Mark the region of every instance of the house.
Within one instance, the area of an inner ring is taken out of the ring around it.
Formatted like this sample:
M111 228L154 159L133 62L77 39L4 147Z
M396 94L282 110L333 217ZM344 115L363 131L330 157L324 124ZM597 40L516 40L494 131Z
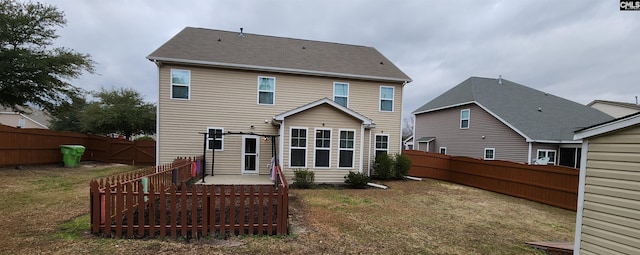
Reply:
M615 118L626 116L635 113L640 112L640 105L636 104L621 102L602 100L595 100L590 103L586 105L599 110Z
M159 84L157 146L158 164L164 164L179 156L202 154L206 144L207 159L206 174L211 174L211 163L214 159L213 175L269 175L272 158L276 158L289 179L296 168L314 170L316 182L342 182L349 170L370 174L370 164L378 153L401 153L401 124L403 87L412 80L382 54L371 47L261 35L249 33L187 27L147 57L158 66ZM226 135L208 137L205 143L203 133L215 131ZM275 136L275 149L270 141Z
M26 109L24 113L22 113L6 108L0 108L0 124L14 127L27 128L35 128L48 129L49 122L50 118L46 113L41 110L32 108Z
M410 136L403 140L403 146L405 150L413 150L414 148L414 141L413 136Z
M560 165L578 168L581 147L580 141L573 141L573 132L578 129L612 119L613 118L595 109L537 90L500 78L496 79L492 78L471 77L427 103L413 112L415 119L414 136L417 150L493 160Z
M576 131L574 138L582 140L582 160L578 193L578 208L576 218L576 226L574 244L574 254L637 254L640 250L640 112Z

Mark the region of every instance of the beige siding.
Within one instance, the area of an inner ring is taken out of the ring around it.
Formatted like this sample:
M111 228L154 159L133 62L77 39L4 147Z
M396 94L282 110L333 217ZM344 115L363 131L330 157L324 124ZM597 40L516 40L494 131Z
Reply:
M617 118L629 115L638 112L638 110L620 106L610 105L610 104L595 102L591 107L599 110L607 114L616 118Z
M20 120L24 117L23 116L13 113L0 113L0 124L16 127L20 124ZM46 129L46 127L44 127L38 124L27 118L24 118L24 123L23 129L24 128L37 128Z
M361 121L336 110L332 107L327 105L321 105L302 112L284 119L285 136L284 143L285 148L289 148L290 144L290 131L292 127L301 128L307 128L307 169L315 171L315 181L322 183L330 183L343 182L346 174L350 171L359 171L360 165L360 138L362 122ZM314 167L315 129L327 129L331 130L330 168L318 168ZM349 169L338 168L339 134L339 130L350 130L355 131L355 136L354 167ZM285 151L282 164L285 174L291 180L295 168L290 167L290 163L289 151Z
M635 127L590 139L588 147L586 171L584 204L581 237L580 252L586 254L592 253L601 254L630 254L637 253L640 247L640 127Z
M333 82L337 81L349 83L349 108L374 120L376 124L375 132L383 132L390 135L390 152L400 153L401 98L402 92L402 84L383 84L366 81L337 79L247 71L235 71L203 67L179 66L164 64L159 69L159 127L158 140L159 148L158 158L160 164L169 162L178 156L201 155L203 147L203 136L198 132L205 132L207 127L220 127L225 131L244 132L253 132L263 134L280 134L279 126L271 124L272 117L276 115L326 97L332 99L333 95ZM225 136L224 141L224 151L216 151L215 165L215 174L240 174L241 164L241 136ZM191 100L182 100L170 99L170 72L171 68L191 70ZM275 77L275 105L257 105L257 82L258 76ZM395 86L394 112L379 112L379 90L381 85ZM260 142L260 174L268 174L267 168L271 157L271 147L269 142ZM364 155L368 154L369 144L365 142ZM211 163L211 151L208 151L208 163ZM289 161L283 160L281 164L283 168ZM357 139L361 140L359 125ZM315 127L315 122L305 126ZM283 150L288 155L288 147ZM366 159L363 166L368 167Z

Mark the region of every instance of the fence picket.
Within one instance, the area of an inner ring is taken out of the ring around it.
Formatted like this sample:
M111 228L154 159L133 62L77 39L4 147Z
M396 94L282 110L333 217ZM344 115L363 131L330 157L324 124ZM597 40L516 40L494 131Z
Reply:
M137 234L140 238L141 237L145 236L145 220L144 216L145 208L147 203L144 201L144 197L143 186L142 182L139 182L137 186L138 186L137 196L138 206L137 210L138 214L138 225Z
M209 228L208 227L209 209L208 211L209 206L208 204L209 198L208 193L209 195L208 189L205 187L202 188L201 201L201 210L200 219L202 219L201 224L201 233L202 237L206 237L208 233Z
M234 185L230 185L230 189L229 214L230 212L229 219L229 232L230 236L235 236L235 228L236 220L235 216L236 200L235 202L236 194L236 186Z
M181 204L180 208L181 214L180 213L181 223L181 236L186 238L187 234L187 205L187 197L186 184L185 186L184 182L180 188L181 198Z
M254 208L254 198L255 196L254 191L255 193L254 188L256 186L251 185L250 187L249 185L249 195L250 193L249 200L249 212L253 212L249 215L248 219L249 221L248 227L249 225L248 233L249 231L249 235L253 235L255 234L254 229L255 231L254 221L254 217L255 213Z
M258 187L259 194L258 197L258 206L259 210L258 215L258 235L263 235L263 224L264 204L265 206L264 200L263 187L265 187L261 185L259 186Z
M160 202L160 225L159 223L160 231L160 237L165 237L166 235L167 221L167 217L165 208L167 208L166 197L165 187L163 183L160 186L160 192L159 196Z
M116 220L116 238L120 238L122 237L123 217L122 213L124 209L123 189L123 185L117 185L116 188L116 194L115 198L116 206L116 212L115 216Z
M238 231L241 236L245 233L245 226L246 222L245 213L245 195L246 189L245 191L246 186L244 185L240 185L239 188L240 193L239 194L239 212L238 221L239 229Z
M177 235L177 202L176 189L174 185L170 185L169 194L170 192L170 205L171 211L170 209L171 227L170 225L171 233L171 237L176 239Z
M153 185L149 185L149 191L147 195L148 197L149 218L148 216L149 224L149 236L152 238L156 237L155 236L155 228L156 224L155 222L156 216L155 209L156 205L155 196L155 190Z
M273 186L268 186L267 201L268 199L267 206L267 231L268 235L272 235L273 233L273 207L274 203L273 201L274 197Z
M130 182L125 184L126 207L127 213L127 237L132 239L133 235L133 220L134 206L135 202L132 189L132 185Z
M226 212L226 197L225 193L226 189L226 186L220 186L220 211L219 216L220 220L219 227L220 236L225 238L226 234L225 228L226 224L225 218Z

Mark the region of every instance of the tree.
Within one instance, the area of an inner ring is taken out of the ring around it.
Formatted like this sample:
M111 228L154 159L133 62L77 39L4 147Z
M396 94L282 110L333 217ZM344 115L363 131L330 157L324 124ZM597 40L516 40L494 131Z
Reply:
M83 132L87 132L99 134L117 134L124 135L128 140L132 135L145 134L152 134L155 132L156 118L156 109L154 104L144 102L140 94L136 90L126 88L106 90L104 88L99 92L94 92L93 95L100 100L89 103L81 117L81 125Z
M71 98L71 103L64 103L58 107L54 111L50 113L51 117L50 126L51 130L82 132L81 121L81 117L86 109L88 104L85 97L80 94Z
M403 141L413 135L414 127L414 118L412 117L405 117L403 122L402 133L402 137Z
M93 62L88 54L80 54L70 49L59 47L52 48L53 40L57 38L55 27L63 27L66 23L63 13L53 6L30 2L22 3L11 0L0 0L0 106L11 108L18 111L22 111L32 106L36 106L50 112L65 102L69 103L73 97L80 93L80 89L69 84L66 80L80 76L84 71L93 72Z

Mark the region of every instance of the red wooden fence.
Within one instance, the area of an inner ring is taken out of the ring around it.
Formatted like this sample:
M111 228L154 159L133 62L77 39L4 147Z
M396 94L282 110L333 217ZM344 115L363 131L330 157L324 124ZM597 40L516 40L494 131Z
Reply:
M532 165L496 160L483 160L466 157L454 156L411 150L402 153L412 159L412 166L409 172L410 176L430 178L452 182L505 194L530 200L570 210L576 211L577 203L579 176L579 171L572 168L560 166Z
M86 149L81 159L95 161L119 163L133 165L155 165L155 141L131 141L81 133L41 129L17 128L4 125L0 125L0 166L46 164L61 163L62 161L59 145L83 145Z
M244 234L253 235L283 235L288 233L288 185L279 166L275 168L278 185L188 185L184 182L177 186L165 180L177 170L180 177L187 173L191 176L192 162L188 160L177 162L158 173L142 176L140 172L123 177L107 178L107 180L93 180L90 185L91 207L91 233L102 233L108 236L133 238L146 236L153 237L179 237L195 238L211 235L223 236ZM147 177L149 181L148 189L145 193L141 179ZM153 175L162 177L152 178Z

